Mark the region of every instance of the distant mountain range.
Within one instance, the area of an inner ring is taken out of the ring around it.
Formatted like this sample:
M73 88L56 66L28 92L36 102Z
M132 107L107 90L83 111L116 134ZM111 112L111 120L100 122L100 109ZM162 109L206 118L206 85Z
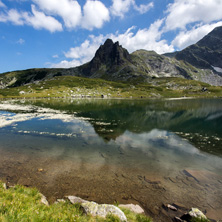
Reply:
M20 86L37 81L48 79L58 76L68 76L66 75L94 78L99 78L114 81L125 81L134 83L141 82L145 82L152 83L152 80L156 78L167 77L178 77L196 80L214 85L222 86L222 27L217 27L197 43L190 46L181 51L160 55L153 51L138 50L130 54L118 42L114 43L111 39L107 39L104 44L99 47L95 54L94 58L89 62L77 67L66 69L33 69L4 73L0 75L0 88Z

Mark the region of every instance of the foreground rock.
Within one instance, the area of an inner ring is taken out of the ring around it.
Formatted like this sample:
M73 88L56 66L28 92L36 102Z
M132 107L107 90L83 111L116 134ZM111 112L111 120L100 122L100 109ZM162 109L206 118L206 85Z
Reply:
M88 202L86 203L82 203L81 205L84 209L87 214L91 214L93 216L97 216L104 217L104 218L110 214L117 216L122 221L127 221L127 219L124 213L117 207L113 205L105 204L98 204L94 202Z

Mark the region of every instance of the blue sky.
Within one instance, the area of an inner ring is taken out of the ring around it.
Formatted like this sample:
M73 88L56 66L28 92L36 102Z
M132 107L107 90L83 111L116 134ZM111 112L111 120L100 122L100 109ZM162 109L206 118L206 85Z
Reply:
M94 55L97 48L108 38L118 42L130 52L140 49L154 50L159 53L171 52L176 50L180 50L191 44L195 43L214 28L222 25L222 0L77 0L0 0L0 73L4 72L31 68L52 67L61 67L65 68L77 66L89 61Z

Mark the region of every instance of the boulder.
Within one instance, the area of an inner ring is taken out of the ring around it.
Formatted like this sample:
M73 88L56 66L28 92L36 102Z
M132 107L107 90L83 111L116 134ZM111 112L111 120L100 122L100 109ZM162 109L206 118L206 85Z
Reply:
M91 214L93 216L97 216L104 217L104 219L107 215L111 214L118 217L122 221L127 221L127 219L124 213L117 207L113 205L105 204L98 204L94 202L85 202L87 203L82 203L81 205L84 209L86 213L87 214Z

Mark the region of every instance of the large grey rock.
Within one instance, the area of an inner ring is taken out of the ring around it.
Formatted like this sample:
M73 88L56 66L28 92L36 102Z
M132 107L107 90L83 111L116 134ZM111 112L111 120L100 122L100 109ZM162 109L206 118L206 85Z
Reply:
M133 204L120 204L118 207L129 209L131 211L135 213L140 214L144 213L144 211L140 206L136 204L137 205Z
M82 203L81 205L84 209L87 214L92 214L90 215L96 216L105 217L110 214L117 216L122 221L127 221L127 219L124 213L117 207L113 205L105 204L101 204L101 205L94 202L85 202L87 203Z

